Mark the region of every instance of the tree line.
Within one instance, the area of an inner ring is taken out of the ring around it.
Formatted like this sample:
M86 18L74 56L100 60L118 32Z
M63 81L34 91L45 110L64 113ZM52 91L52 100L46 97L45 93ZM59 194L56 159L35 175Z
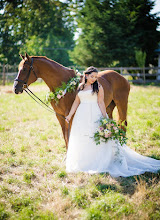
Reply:
M160 19L159 14L150 14L156 1L146 0L69 0L64 1L56 0L5 0L1 0L0 11L0 62L12 64L18 64L20 60L19 53L27 52L31 55L46 56L66 66L73 65L81 65L86 66L95 65L96 67L105 66L137 66L136 53L146 54L145 65L153 64L157 65L154 51L158 46L160 37L160 33L157 29ZM78 29L80 33L77 40L74 40L74 35Z

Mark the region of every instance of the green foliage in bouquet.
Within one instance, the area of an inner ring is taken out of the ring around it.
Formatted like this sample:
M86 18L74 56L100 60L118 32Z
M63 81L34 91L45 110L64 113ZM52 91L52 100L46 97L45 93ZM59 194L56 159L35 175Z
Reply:
M122 128L121 130L119 123L117 126L117 123L112 119L101 117L99 121L99 125L94 134L94 140L98 146L98 143L99 145L101 141L106 142L110 139L113 140L118 140L121 145L126 144L127 139L125 135L126 135L126 133ZM122 125L125 126L123 122L122 121Z
M61 86L56 88L54 92L48 92L48 94L46 96L45 100L47 104L53 100L56 102L57 105L59 101L66 93L67 92L71 93L73 90L74 92L77 87L80 81L80 76L78 75L76 75L76 77L71 78L66 85L65 81L64 83L63 81Z

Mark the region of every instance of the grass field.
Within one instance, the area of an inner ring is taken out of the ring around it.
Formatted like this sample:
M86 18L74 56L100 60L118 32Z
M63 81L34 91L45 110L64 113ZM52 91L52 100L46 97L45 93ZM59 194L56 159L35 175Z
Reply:
M59 219L92 219L96 220L105 219L145 219L160 219L160 174L146 173L139 176L124 178L113 178L107 174L96 174L92 175L80 173L76 174L67 174L65 171L65 164L64 160L66 153L65 144L62 135L61 129L55 116L41 107L25 94L19 95L11 94L12 86L1 87L0 88L0 220L9 219L23 220L36 219L46 220ZM139 153L153 158L160 159L160 87L152 86L132 86L129 98L128 115L128 129L127 133L128 141L127 145ZM49 89L43 84L35 84L29 88L43 99Z

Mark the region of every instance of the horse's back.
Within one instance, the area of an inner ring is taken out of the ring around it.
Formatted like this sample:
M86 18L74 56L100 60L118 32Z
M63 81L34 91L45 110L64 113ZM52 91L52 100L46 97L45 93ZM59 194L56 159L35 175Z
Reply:
M128 91L130 90L130 85L128 81L121 75L117 72L113 70L106 70L102 71L98 73L98 77L101 82L104 81L105 84L105 80L107 85L109 83L113 89L123 88L124 89Z

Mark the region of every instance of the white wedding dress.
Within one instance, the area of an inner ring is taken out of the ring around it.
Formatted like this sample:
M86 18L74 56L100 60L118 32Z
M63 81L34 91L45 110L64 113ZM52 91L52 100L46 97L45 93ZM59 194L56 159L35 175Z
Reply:
M92 90L88 90L84 91L83 90L78 93L80 100L80 104L77 109L73 119L70 135L67 154L66 161L66 171L73 173L78 172L95 173L99 173L108 172L111 176L116 177L123 176L121 177L126 177L135 175L139 175L146 172L157 172L160 168L160 161L149 157L143 156L137 153L125 145L122 146L114 140L110 140L106 143L102 142L97 146L93 138L93 135L98 125L97 119L98 121L102 115L99 107L97 101L97 93L92 94Z

